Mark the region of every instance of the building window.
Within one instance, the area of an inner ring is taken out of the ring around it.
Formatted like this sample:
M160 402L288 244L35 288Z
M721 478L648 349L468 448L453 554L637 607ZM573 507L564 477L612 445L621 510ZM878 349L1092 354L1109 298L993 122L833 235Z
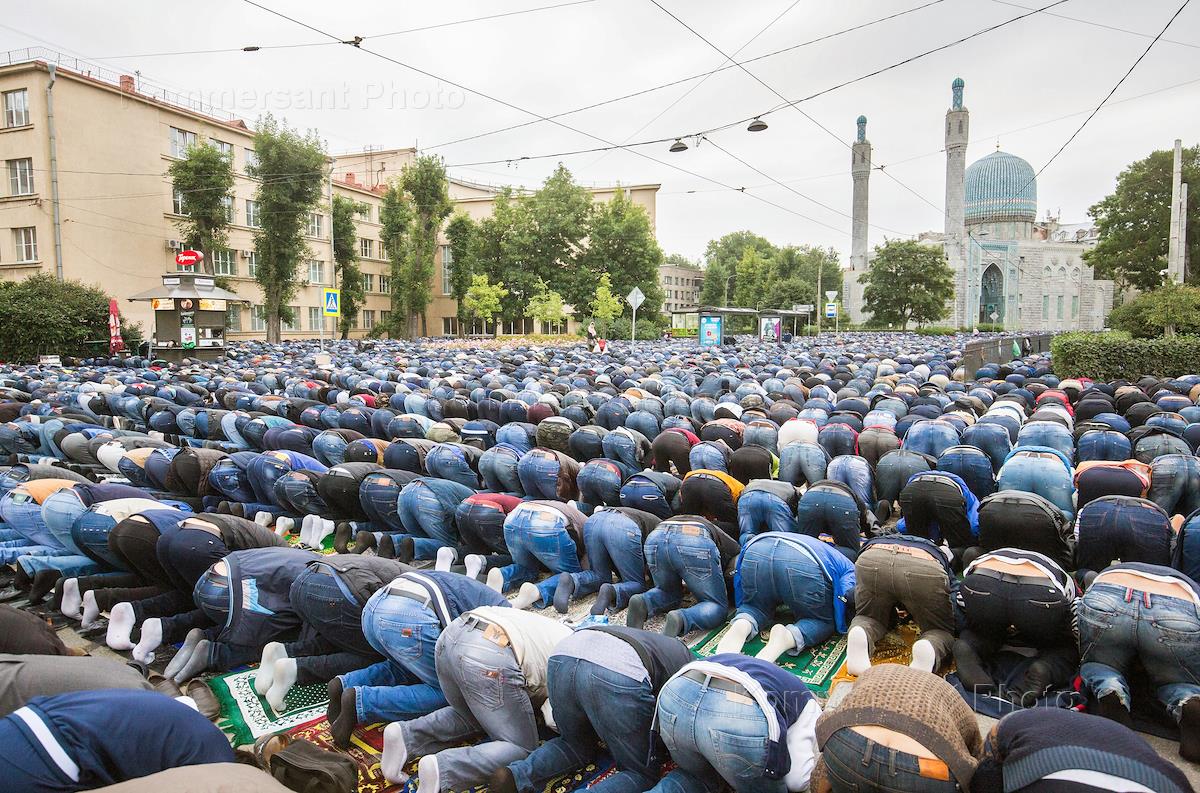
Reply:
M299 323L300 315L299 306L289 306L293 318L289 321L281 320L281 330L286 331L296 331L300 330Z
M231 303L227 306L226 315L226 326L229 331L240 332L242 329L241 303Z
M188 149L196 145L197 139L196 133L187 131L176 127L170 127L170 153L172 157L181 158L186 157Z
M362 327L369 330L375 326L375 310L367 310L365 309L361 311L362 317Z
M5 127L10 128L28 125L30 121L28 99L28 91L23 89L5 92L3 96L4 100Z
M443 317L443 325L442 334L448 336L457 335L457 317Z
M1064 296L1060 294L1056 299L1056 319L1061 321L1064 317Z
M359 238L360 252L360 256L363 258L374 258L374 241L367 238Z
M1049 302L1050 300L1049 295L1044 294L1042 302L1042 314L1044 322L1050 320L1050 313Z
M372 208L370 204L364 203L360 203L356 211L357 217L363 221L370 222L372 218Z
M264 331L266 328L266 314L264 305L255 305L251 307L251 331Z
M307 234L312 237L323 237L323 216L317 213L310 213L307 228Z
M308 260L308 281L313 284L321 284L325 283L324 278L324 272L323 261L314 259Z
M380 310L380 324L385 326L389 323L391 311L387 310Z
M261 228L261 221L259 213L259 202L247 199L245 203L246 217L246 225L255 228Z
M13 228L14 243L18 262L34 262L38 260L37 232L35 227Z
M385 275L379 275L379 292L385 294L390 294L391 290L390 281L390 277Z
M308 307L308 326L310 330L321 330L323 327L323 318L322 307L317 306L313 307Z
M233 146L229 143L215 139L210 138L208 143L228 158L231 164L233 160Z
M440 245L441 257L441 269L442 295L451 295L451 290L450 266L453 262L453 256L449 245Z
M247 273L250 278L255 278L257 274L257 251L248 251L248 266Z
M363 280L363 288L365 292L374 292L374 275L369 273L362 274Z
M561 335L566 333L566 321L559 321L557 322L547 322L543 323L544 327L544 333L551 335Z
M184 199L184 195L182 191L177 188L173 190L172 205L172 212L176 215L185 215Z
M234 257L234 251L230 249L217 249L213 254L214 273L217 275L232 276L237 276L237 266Z
M1079 295L1072 295L1071 304L1071 319L1077 319L1079 314L1079 306L1080 300Z
M243 148L245 165L244 166L246 175L254 175L254 171L259 166L259 162L257 152L251 148Z
M234 198L230 195L222 196L222 204L224 211L226 222L232 224L235 220Z
M17 196L34 194L32 159L28 158L7 160L10 185L10 195Z

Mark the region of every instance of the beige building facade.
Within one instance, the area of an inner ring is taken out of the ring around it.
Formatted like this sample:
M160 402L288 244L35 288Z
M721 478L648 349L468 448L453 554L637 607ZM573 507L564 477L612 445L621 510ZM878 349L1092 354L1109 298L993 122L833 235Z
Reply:
M674 311L697 306L699 302L699 297L704 278L704 272L697 268L691 268L668 264L659 265L658 272L659 282L664 294L662 313L669 315Z
M217 275L226 276L246 304L229 305L229 338L263 338L266 333L261 291L254 278L256 263L254 235L261 218L255 199L257 180L246 172L254 163L254 133L245 121L141 85L139 80L41 49L0 55L0 156L7 179L0 190L0 280L18 280L43 271L100 287L119 300L123 317L140 324L148 337L153 324L151 304L123 299L160 285L160 275L176 270L181 200L173 191L167 168L192 145L210 143L231 155L236 179L229 211L228 249L206 253ZM363 206L356 218L356 239L367 295L351 336L360 337L389 318L391 289L387 253L382 244L379 212L387 182L417 155L414 148L394 148L331 156L330 190ZM328 203L323 201L310 218L307 237L308 255L297 264L300 287L291 303L296 318L282 330L284 339L334 334L334 321L321 316L322 289L335 286ZM457 334L456 303L449 295L450 247L440 239L426 320L429 335ZM500 187L450 179L449 191L455 206L477 219L488 216ZM596 201L608 200L622 189L654 219L658 184L592 188ZM569 328L535 328L527 321L508 324L502 331L566 332ZM57 213L52 184L57 177Z

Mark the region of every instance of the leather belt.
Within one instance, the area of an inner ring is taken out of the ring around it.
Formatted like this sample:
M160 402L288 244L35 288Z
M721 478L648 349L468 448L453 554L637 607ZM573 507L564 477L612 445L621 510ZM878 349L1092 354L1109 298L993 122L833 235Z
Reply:
M504 629L500 626L475 617L470 617L465 623L466 630L478 630L483 632L485 638L500 647L508 647L511 643Z
M739 694L745 696L749 696L745 687L738 683L724 678L713 676L698 670L686 670L681 676L699 683L704 684L711 688L722 691Z
M886 550L891 552L903 554L918 558L929 560L933 560L930 554L924 550L903 545L888 543L874 543L866 550Z
M389 595L403 597L417 602L423 606L428 607L432 601L430 597L426 594L421 594L401 589L393 589L388 589Z

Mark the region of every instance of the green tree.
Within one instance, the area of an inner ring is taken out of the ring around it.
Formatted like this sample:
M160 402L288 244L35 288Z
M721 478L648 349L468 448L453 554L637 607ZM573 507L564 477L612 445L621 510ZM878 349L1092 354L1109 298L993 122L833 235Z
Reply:
M407 290L403 287L408 260L413 212L411 201L399 183L392 181L383 194L380 210L381 240L389 257L389 277L391 285L390 300L390 313L386 331L393 337L404 335L408 330Z
M566 321L566 315L562 296L542 282L539 289L530 299L525 312L527 316L532 318L539 323L554 324Z
M184 158L171 163L168 169L174 191L181 195L183 216L175 221L185 246L205 253L204 272L214 274L214 254L228 245L227 231L230 223L227 205L233 198L234 175L231 157L219 151L213 146L205 144L189 148Z
M596 206L590 216L590 227L587 234L586 247L581 256L582 270L588 273L588 283L581 282L584 291L574 297L573 305L581 305L594 293L600 274L610 274L613 290L619 295L624 296L637 286L645 294L645 300L638 313L644 317L656 315L661 311L663 291L658 279L658 267L663 261L663 253L655 238L649 216L645 209L631 200L623 189L617 189L609 201Z
M1121 289L1131 286L1144 291L1152 290L1163 282L1169 243L1171 185L1173 165L1173 151L1159 150L1128 166L1118 177L1115 191L1087 210L1099 229L1099 241L1095 247L1084 253L1084 260L1094 268L1100 277L1114 279ZM1200 201L1189 198L1187 216L1187 246L1190 262L1200 262ZM1200 186L1200 146L1183 149L1183 182ZM1190 282L1200 281L1193 265Z
M418 155L414 161L404 167L400 179L402 188L410 197L412 212L407 255L408 259L401 285L405 295L405 305L409 318L409 336L417 336L417 320L419 316L421 335L427 335L426 309L431 299L431 280L434 274L438 235L445 220L452 210L444 162L435 155Z
M623 308L623 304L620 298L613 294L610 276L605 272L599 279L594 296L590 304L592 317L601 324L597 331L606 336L613 320L621 315Z
M768 255L773 255L776 249L774 245L764 238L749 231L740 231L727 234L719 239L710 241L706 247L704 259L705 263L705 277L700 299L701 304L719 306L732 302L736 291L736 267L743 257L747 248L754 248Z
M499 282L495 284L490 283L487 276L482 274L472 275L471 284L464 297L464 303L468 316L482 320L485 326L487 322L497 320L501 313L503 299L507 296L508 290L504 288L504 284ZM497 324L497 335L499 335L499 325Z
M767 277L770 271L771 253L754 247L747 247L744 252L742 258L736 265L734 272L735 291L732 293L733 305L754 308L760 308L764 303L767 284Z
M513 197L512 191L505 187L493 201L491 215L478 221L469 246L473 274L484 273L491 281L504 281L508 292L502 306L502 316L517 318L536 289L539 276L534 273L530 260L533 248L534 231L531 214L520 200Z
M1170 337L1177 333L1188 334L1200 334L1200 288L1169 283L1157 289L1142 294L1111 311L1107 321L1111 327L1128 332L1138 338Z
M953 298L953 272L940 249L909 240L893 240L875 248L875 257L863 278L865 307L876 323L898 323L903 330L911 321L923 325L943 318L949 314L948 302Z
M464 326L469 318L463 305L463 300L471 282L471 277L475 269L472 246L477 229L476 223L464 212L455 212L447 224L445 234L449 242L451 257L449 269L451 296L456 302L458 333L461 337L465 331Z
M819 305L824 299L817 291L818 270L822 274L823 286L830 285L840 272L839 254L832 248L825 249L803 245L781 247L770 261L764 292L764 306L787 309L796 304L806 304Z
M0 359L10 363L33 361L41 354L89 356L102 352L107 353L109 306L110 297L100 289L72 280L60 281L49 273L38 273L20 281L0 281ZM122 336L127 349L135 348L142 338L140 324L129 325L122 321ZM97 340L104 340L103 345L87 344Z
M673 266L682 267L694 270L701 270L700 265L692 260L681 254L675 253L664 255L663 264Z
M561 163L536 192L518 199L514 233L508 241L511 268L523 268L531 276L510 282L505 279L520 302L518 309L522 309L537 286L537 277L554 286L569 304L582 305L591 297L599 273L590 271L583 263L592 218L596 208L590 191L575 183L570 172Z
M347 340L355 318L365 302L365 287L362 273L358 265L358 242L356 236L355 216L364 204L336 194L333 199L332 216L332 225L334 244L334 263L336 282L340 291L340 315L338 324L341 338Z
M257 162L253 175L259 178L256 195L261 214L261 228L254 234L258 261L256 279L262 290L267 323L267 342L278 342L280 337L281 319L293 319L288 303L298 289L297 265L309 252L304 236L310 213L316 208L321 197L327 161L320 142L313 130L304 135L267 115L260 124L255 139Z

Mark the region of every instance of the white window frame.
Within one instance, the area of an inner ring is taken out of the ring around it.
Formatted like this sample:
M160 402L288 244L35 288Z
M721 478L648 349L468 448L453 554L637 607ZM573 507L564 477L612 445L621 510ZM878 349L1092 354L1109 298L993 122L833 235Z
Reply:
M360 257L371 259L375 258L374 255L374 240L367 238L359 238Z
M319 213L310 213L306 232L308 236L318 238L323 238L324 216Z
M10 195L15 196L33 195L35 191L34 184L34 175L32 165L32 158L19 158L6 161L10 186Z
M234 332L240 332L242 329L242 305L237 302L232 302L228 304L226 312L226 324L227 330Z
M222 201L226 222L231 224L235 223L236 215L236 211L234 197L230 195L226 195L222 197Z
M380 310L380 324L385 325L389 322L390 318L391 310Z
M186 214L184 210L184 195L182 191L176 188L173 188L172 197L172 213L181 216L185 216Z
M310 330L318 331L323 328L324 316L321 306L310 306L307 311L308 317L308 326Z
M253 170L259 166L258 156L256 150L252 148L247 148L243 147L244 157L244 172L248 175L254 175Z
M379 292L383 294L390 294L391 291L390 276L381 274L379 277Z
M188 149L196 145L197 141L197 133L176 127L169 127L170 151L170 156L177 158L182 158L186 157Z
M36 227L22 227L13 229L13 238L18 262L27 263L38 261L38 252L37 231Z
M450 245L440 245L442 292L443 295L449 295L452 293L451 289L450 266L453 262L453 258Z
M209 138L209 143L219 152L228 156L231 164L232 164L234 155L232 144L213 138Z
M293 332L301 330L299 325L300 315L299 306L290 306L292 313L294 319L290 322L286 322L281 319L281 332Z
M14 128L31 124L29 110L28 89L23 88L3 93L4 119L4 128Z
M363 286L364 292L374 292L374 274L368 273L363 273Z
M246 225L253 228L261 228L261 220L259 210L259 204L256 200L250 199L246 199L245 204L245 211Z
M324 261L317 259L308 259L308 279L311 284L324 284L325 280Z
M235 253L232 249L224 248L213 251L213 266L215 275L232 276L237 276L237 265Z
M261 305L253 305L251 308L251 331L266 331L266 315L265 306Z
M375 326L375 310L364 309L360 312L362 316L361 320L361 324L364 329L369 330Z
M252 250L253 251L249 251L247 270L248 277L255 279L258 265L257 258L257 252Z

